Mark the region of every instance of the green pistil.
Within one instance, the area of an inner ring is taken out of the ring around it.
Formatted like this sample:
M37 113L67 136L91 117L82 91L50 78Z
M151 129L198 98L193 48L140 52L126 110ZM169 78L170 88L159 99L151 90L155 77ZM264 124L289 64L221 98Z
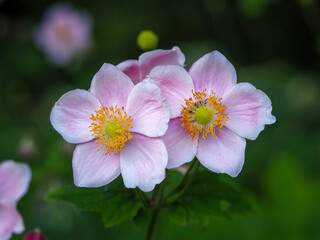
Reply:
M116 131L119 129L119 124L115 122L111 122L107 124L105 128L105 133L109 138L113 138L120 135L121 134Z
M195 117L196 121L200 124L207 124L211 121L212 117L212 113L207 107L201 106L203 107L198 108L195 113Z

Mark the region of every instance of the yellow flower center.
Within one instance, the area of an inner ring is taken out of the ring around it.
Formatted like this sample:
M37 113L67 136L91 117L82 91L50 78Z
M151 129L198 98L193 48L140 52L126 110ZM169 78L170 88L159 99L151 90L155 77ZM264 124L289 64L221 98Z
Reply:
M107 124L105 128L105 133L107 137L111 138L119 136L120 134L118 130L119 130L120 126L117 122L111 122Z
M212 118L212 111L208 108L203 106L199 108L195 111L195 119L198 123L202 124L206 124L210 122Z
M106 150L106 156L107 154L111 155L112 151L116 155L123 150L123 147L125 147L125 143L132 138L132 136L129 131L132 127L131 125L132 119L129 115L128 117L123 107L121 109L116 106L114 107L101 107L99 111L95 111L95 116L93 113L90 119L93 121L90 126L92 134L96 139L95 143L97 144L97 151L104 149Z
M213 90L209 96L206 92L208 90L205 90L201 92L196 92L192 91L193 97L185 100L185 105L182 105L181 115L180 121L182 122L181 126L189 133L188 137L191 137L193 142L196 138L199 141L200 134L202 134L202 138L205 139L209 133L215 138L216 130L218 127L219 131L219 136L222 128L225 125L228 119L228 114L225 113L226 107L221 102L222 98L217 99Z

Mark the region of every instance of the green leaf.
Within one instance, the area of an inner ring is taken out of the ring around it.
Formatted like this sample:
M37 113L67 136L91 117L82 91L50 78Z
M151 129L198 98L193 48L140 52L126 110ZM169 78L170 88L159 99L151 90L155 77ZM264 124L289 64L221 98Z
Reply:
M135 227L138 229L142 227L143 226L147 226L149 220L151 216L150 215L150 211L147 210L143 208L140 208L137 213L135 217L132 219Z
M208 171L197 172L197 173L187 191L174 202L168 206L171 218L176 223L183 225L191 223L202 226L207 226L213 216L223 216L229 218L234 214L245 213L251 211L251 206L242 195L241 193L226 183L220 181L220 179L218 175Z
M142 206L141 202L136 195L134 190L124 188L122 184L118 181L114 181L106 186L98 188L80 188L70 185L62 186L47 195L46 200L52 200L61 201L69 203L75 206L80 209L85 210L102 212L104 222L106 227L110 227L119 224L128 219L134 218Z

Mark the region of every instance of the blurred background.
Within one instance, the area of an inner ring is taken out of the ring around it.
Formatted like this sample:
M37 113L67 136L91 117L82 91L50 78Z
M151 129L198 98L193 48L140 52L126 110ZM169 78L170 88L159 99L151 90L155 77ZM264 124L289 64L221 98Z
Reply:
M320 233L320 71L320 2L316 0L215 0L181 1L163 0L147 1L143 0L69 1L71 5L87 17L90 41L85 48L62 64L57 64L40 45L36 33L45 20L47 10L58 2L52 1L10 0L0 0L0 160L11 159L28 163L32 169L33 176L29 191L17 205L23 217L27 231L39 227L49 239L142 239L146 231L145 227L136 228L130 221L113 228L104 228L100 214L80 211L67 204L45 201L44 196L60 184L73 184L71 162L73 146L65 142L50 124L49 115L52 107L63 93L76 88L88 89L92 78L104 62L116 64L127 59L137 59L142 52L136 42L139 32L146 29L155 32L159 39L158 48L169 49L176 45L185 53L187 69L197 59L210 51L219 50L233 63L237 71L239 82L249 82L266 93L271 98L277 122L264 130L255 142L247 141L246 161L240 176L234 179L224 176L230 182L235 185L247 195L255 210L251 214L236 216L231 220L215 217L207 228L192 226L177 226L165 218L162 222L162 232L156 233L158 239L320 239ZM13 239L21 239L22 235L14 235Z

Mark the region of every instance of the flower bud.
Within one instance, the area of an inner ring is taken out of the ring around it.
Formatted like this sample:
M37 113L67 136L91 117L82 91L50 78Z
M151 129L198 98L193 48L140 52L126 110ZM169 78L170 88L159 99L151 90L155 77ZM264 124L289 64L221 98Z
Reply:
M36 229L34 230L33 230L28 233L24 236L23 240L46 240L45 236L41 233L40 229Z
M158 44L158 37L154 32L147 30L145 30L140 32L137 38L137 43L140 49L145 50L152 50L156 48Z

